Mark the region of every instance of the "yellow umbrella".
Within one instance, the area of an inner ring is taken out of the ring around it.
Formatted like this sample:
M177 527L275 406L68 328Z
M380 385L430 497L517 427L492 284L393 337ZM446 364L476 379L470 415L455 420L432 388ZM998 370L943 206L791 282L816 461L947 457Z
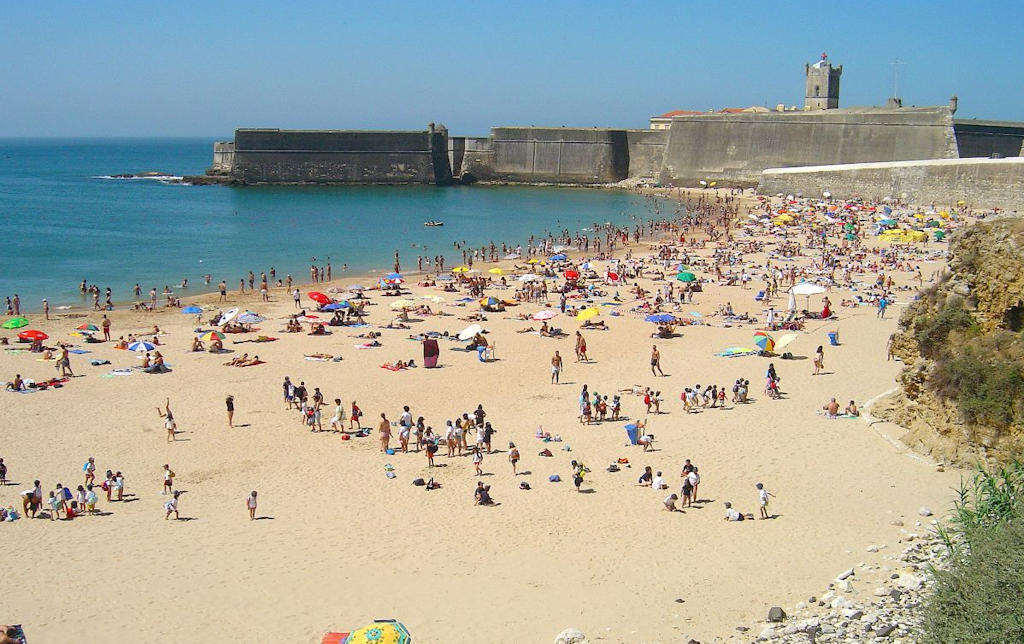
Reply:
M531 259L526 262L528 264L534 264L538 263L539 260L535 258L533 259Z
M488 272L499 276L503 275L506 273L500 268L493 268L488 271Z
M394 309L409 308L416 306L416 302L408 299L401 299L394 301L390 304L390 308Z
M600 310L595 307L589 307L582 310L578 312L576 316L576 320L581 321L585 321L597 316L600 315Z
M399 622L392 620L378 620L373 623L355 631L346 640L347 644L409 644L411 637L405 626Z
M469 271L471 269L467 266L463 265L462 266L458 266L452 269L453 274L454 273L464 273Z

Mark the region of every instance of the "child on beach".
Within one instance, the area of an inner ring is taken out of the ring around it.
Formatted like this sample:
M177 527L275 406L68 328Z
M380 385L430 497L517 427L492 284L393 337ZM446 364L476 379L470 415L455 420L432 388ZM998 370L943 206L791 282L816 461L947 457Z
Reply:
M165 404L165 408L163 412L157 406L158 415L164 419L165 428L167 431L167 442L171 442L176 440L176 425L173 414L169 406L169 398L167 398Z
M483 474L482 468L483 454L483 450L478 447L474 447L472 460L475 470L476 476L482 476Z
M248 510L249 514L250 520L255 520L255 513L257 506L257 491L253 490L249 495L246 500L246 506Z
M173 492L173 481L175 477L175 473L170 469L169 464L164 464L164 478L162 494L163 495Z
M760 514L760 519L766 519L770 518L767 509L769 502L769 497L775 497L775 495L767 491L764 487L762 483L757 483L756 486L759 492Z
M177 521L179 517L178 503L181 491L175 491L173 494L173 498L167 501L164 505L166 511L165 520L169 519L170 515L173 513Z
M519 451L513 442L509 442L509 450L508 459L512 466L513 474L515 477L517 474L517 464L520 459L520 453Z
M354 400L351 405L350 417L349 421L350 423L350 428L360 429L360 419L362 415L362 411L361 410Z
M678 499L678 497L674 492L667 497L663 500L664 509L671 512L680 511L676 506L676 502Z

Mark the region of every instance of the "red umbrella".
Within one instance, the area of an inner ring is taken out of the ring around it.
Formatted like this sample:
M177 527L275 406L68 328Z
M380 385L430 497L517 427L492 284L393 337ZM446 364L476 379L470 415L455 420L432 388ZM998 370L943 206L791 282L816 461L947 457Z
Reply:
M565 278L568 280L574 281L579 279L579 273L575 270L566 270L564 273Z
M309 292L308 297L312 300L322 305L326 304L331 300L328 296L320 292Z
M26 330L18 334L18 337L25 340L38 341L42 341L48 339L49 336L45 333L41 331L37 330Z

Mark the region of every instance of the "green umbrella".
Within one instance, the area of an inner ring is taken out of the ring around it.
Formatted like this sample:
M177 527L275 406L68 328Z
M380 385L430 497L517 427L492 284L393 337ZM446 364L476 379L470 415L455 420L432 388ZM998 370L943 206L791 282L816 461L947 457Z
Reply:
M942 230L936 230L935 229L934 234L936 240L943 240L946 235L946 233Z
M676 274L676 279L682 282L692 282L696 281L696 276L692 272L684 271Z
M14 317L3 323L1 326L6 329L15 329L23 327L29 325L29 320L23 317Z

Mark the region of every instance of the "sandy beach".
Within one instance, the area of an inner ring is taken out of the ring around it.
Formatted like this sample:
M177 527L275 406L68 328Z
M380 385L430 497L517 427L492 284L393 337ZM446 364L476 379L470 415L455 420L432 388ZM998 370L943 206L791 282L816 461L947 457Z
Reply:
M107 469L124 472L126 501L98 504L104 514L54 522L39 519L0 524L0 550L7 565L2 619L24 624L31 642L70 642L89 632L108 642L169 641L186 633L191 641L319 642L325 631L353 629L375 618L400 618L420 642L548 642L570 625L606 642L674 642L688 638L753 640L770 606L790 607L822 589L840 572L863 562L879 564L885 552L866 552L870 544L896 544L902 529L894 521L912 526L922 505L943 515L962 472L947 466L944 471L899 444L900 428L868 417L829 420L819 412L830 397L864 406L891 389L902 363L886 360L886 342L912 292L903 290L882 320L871 306L841 307L848 289L829 290L837 320L810 320L786 349L798 359L714 356L729 346L750 346L769 304L753 301L761 280L745 288L710 283L677 313L701 323L677 328L679 337L657 340L629 292L633 281L649 290L668 283L643 278L609 288L594 303L609 302L618 290L622 305L601 307L607 330L583 330L591 362L574 361L575 319L561 314L549 322L568 334L555 339L516 331L541 322L516 319L545 307L532 302L511 306L482 322L496 359L483 363L456 341L440 339L439 369L383 370L385 362L424 358L412 334L433 331L457 334L480 307L465 294L418 286L411 277L407 297L441 296L443 316L412 316L411 330L380 328L394 317L388 298L369 290L368 328L330 327L330 336L281 332L295 305L284 289L272 289L270 304L232 290L224 304L213 294L188 301L211 310L236 306L265 315L258 333L278 337L278 342L232 344L257 335L228 335L223 355L188 352L196 328L211 329L177 310L111 312L112 336L147 335L156 323L170 374L111 376L111 370L137 366L141 355L104 344L78 344L91 353L70 356L75 376L64 387L30 394L2 393L0 450L13 484L0 488L0 505L22 509L19 493L41 479L44 494L59 481L73 489L83 482L82 463L94 456L98 483ZM424 453L381 454L376 428L381 412L397 422L404 404L440 433L446 421L480 405L497 432L477 478L469 456L447 458L443 446L432 469ZM338 397L347 408L356 400L372 435L344 441L338 432L312 433L282 399L283 377L323 391L325 429ZM641 396L621 392L624 420L581 425L576 402L583 385L605 396L640 385L662 392L661 414L646 414ZM752 402L684 413L679 392L696 383L731 387L737 378L749 379ZM0 373L44 380L54 375L54 364L28 352L1 351ZM699 503L681 513L662 511L662 498L680 489L685 458L700 468ZM58 318L31 314L31 326L61 341L81 322L100 323L100 313ZM744 512L758 513L758 481L772 493L771 520L723 522L725 500ZM163 464L175 470L181 520L164 520ZM643 418L656 440L650 453L628 443L623 424ZM646 465L663 472L670 490L657 491L634 485ZM170 444L156 410L169 397L180 434ZM775 363L785 396L775 401L762 393L768 362ZM727 325L714 313L726 302L757 321ZM489 483L496 507L473 505L476 481ZM550 384L550 359L557 349L566 363L559 385ZM222 363L247 351L266 363L239 369ZM356 333L379 330L381 347L357 349ZM570 473L573 458L591 468L577 494ZM244 502L251 490L259 490L258 520L250 521ZM523 455L516 477L506 457L511 440ZM651 345L659 347L664 377L651 376ZM898 285L916 284L914 271L886 271ZM813 376L813 353L824 344L824 374ZM347 276L315 287L319 292L361 281ZM235 396L235 428L227 427L225 396ZM914 262L926 278L943 265L931 260ZM410 484L421 476L443 484L433 491ZM654 250L643 242L628 247L636 259ZM821 251L815 249L785 265L804 266ZM750 266L765 265L764 251L742 257ZM564 440L545 444L534 436L539 428ZM307 361L313 352L343 357L341 361ZM510 300L517 282L510 288L486 293ZM688 252L710 258L714 243ZM838 329L840 346L830 346L826 333ZM605 469L617 459L628 459L616 473ZM784 311L784 292L769 303ZM889 246L869 236L866 248ZM854 279L873 282L871 270ZM713 283L714 272L695 270Z

